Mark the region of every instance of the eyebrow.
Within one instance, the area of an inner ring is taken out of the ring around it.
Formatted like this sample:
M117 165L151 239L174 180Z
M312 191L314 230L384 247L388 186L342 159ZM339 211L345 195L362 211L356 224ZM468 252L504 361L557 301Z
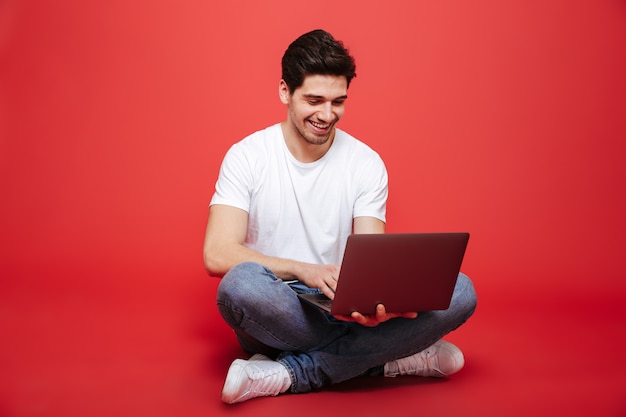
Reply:
M326 97L320 95L310 94L303 94L304 99L305 98L314 99L321 99L326 100ZM347 94L342 96L336 97L331 100L332 101L340 100L342 99L344 100L348 98Z

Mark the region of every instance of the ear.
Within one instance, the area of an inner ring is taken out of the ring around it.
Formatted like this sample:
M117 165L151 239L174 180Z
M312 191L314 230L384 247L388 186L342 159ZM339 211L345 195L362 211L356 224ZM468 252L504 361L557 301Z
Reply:
M289 103L290 95L289 87L287 86L286 82L282 79L281 78L279 85L279 95L281 102L285 105Z

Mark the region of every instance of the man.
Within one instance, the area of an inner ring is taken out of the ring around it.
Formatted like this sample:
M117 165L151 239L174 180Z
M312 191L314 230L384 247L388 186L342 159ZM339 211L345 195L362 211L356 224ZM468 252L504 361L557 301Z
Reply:
M279 96L287 111L286 120L249 136L231 148L224 159L211 203L204 247L204 263L210 275L222 277L217 294L219 313L233 329L242 348L253 356L248 360L235 359L229 370L222 393L223 402L235 403L261 396L272 396L287 392L303 393L362 375L385 375L446 376L458 371L464 366L464 356L457 347L440 339L469 319L475 308L476 298L472 283L466 275L459 274L450 308L444 311L422 312L387 312L384 305L379 305L374 316L354 312L350 317L336 317L302 304L297 296L298 291L321 292L333 299L346 240L350 233L385 233L387 193L387 171L379 155L363 143L336 127L344 113L348 87L356 74L354 60L344 46L325 31L315 30L301 36L290 45L283 56Z

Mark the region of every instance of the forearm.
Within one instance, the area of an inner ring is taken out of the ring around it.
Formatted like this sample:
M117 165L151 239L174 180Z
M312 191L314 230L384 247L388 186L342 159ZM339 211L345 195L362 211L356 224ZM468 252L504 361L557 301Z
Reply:
M266 256L239 244L232 244L217 248L205 247L204 254L204 264L207 271L211 276L221 277L233 267L238 264L245 262L255 262L265 266L271 270L278 278L286 280L298 278L306 266L304 263L288 259Z

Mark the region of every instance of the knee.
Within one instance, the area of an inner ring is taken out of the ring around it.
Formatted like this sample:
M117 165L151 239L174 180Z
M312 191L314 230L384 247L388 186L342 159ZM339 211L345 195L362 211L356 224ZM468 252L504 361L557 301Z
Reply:
M228 271L221 280L217 288L217 298L218 302L229 302L233 304L238 304L245 301L243 299L259 293L259 288L264 278L271 280L275 279L273 273L268 269L262 265L255 262L245 262L234 266Z
M230 281L249 278L255 276L267 274L271 274L270 270L264 266L258 263L254 262L243 262L232 267L223 277L222 281Z
M258 283L258 277L266 274L271 273L268 269L258 263L250 262L245 262L235 266L228 271L221 279L217 289L217 299L223 301L247 294L254 293L253 289Z
M462 310L467 319L474 313L477 303L477 295L472 281L468 276L463 273L459 273L455 290L453 301L457 309Z

